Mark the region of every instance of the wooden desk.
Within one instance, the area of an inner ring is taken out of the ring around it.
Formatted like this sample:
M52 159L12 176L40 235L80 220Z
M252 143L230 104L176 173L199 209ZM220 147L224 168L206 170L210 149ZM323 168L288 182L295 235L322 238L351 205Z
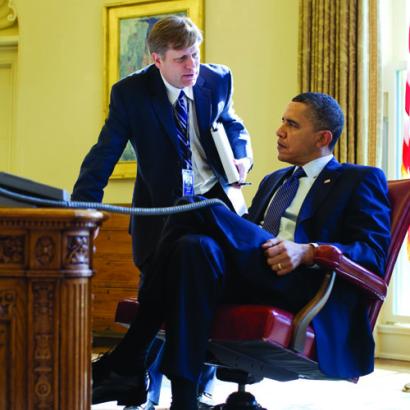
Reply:
M91 393L91 372L90 368L91 350L91 290L93 235L94 231L104 218L102 213L93 211L46 209L0 208L0 410L21 410L44 409L65 410L90 409Z

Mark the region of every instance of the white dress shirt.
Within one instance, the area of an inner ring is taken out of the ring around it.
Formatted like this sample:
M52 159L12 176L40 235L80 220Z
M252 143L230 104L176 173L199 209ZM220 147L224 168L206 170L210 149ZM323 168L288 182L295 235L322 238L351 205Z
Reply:
M297 218L299 214L302 205L310 189L318 176L323 169L334 156L330 153L329 155L321 157L311 161L303 166L306 176L299 179L299 186L296 194L293 200L281 218L279 232L277 236L280 239L294 241L294 236ZM269 208L270 202L265 211ZM277 191L272 197L271 202Z
M189 125L188 130L192 155L192 165L194 176L194 190L195 194L203 194L209 191L217 182L217 178L208 164L205 152L199 140L199 132L192 86L182 88L186 96L189 115L188 121ZM168 83L161 73L162 79L166 87L168 98L173 107L174 106L182 89L177 88Z

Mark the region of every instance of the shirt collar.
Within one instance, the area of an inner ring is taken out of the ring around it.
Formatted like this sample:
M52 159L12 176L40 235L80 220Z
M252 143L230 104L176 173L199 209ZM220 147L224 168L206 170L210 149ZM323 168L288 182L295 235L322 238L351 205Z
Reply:
M160 73L166 88L168 97L171 104L174 105L179 96L181 89L175 87L168 82L161 73ZM192 86L190 86L182 89L187 97L191 100L193 101L194 100L193 95L193 91Z
M333 154L329 154L329 155L324 156L313 160L303 165L303 168L307 176L312 178L316 178L327 164L332 160L333 156Z

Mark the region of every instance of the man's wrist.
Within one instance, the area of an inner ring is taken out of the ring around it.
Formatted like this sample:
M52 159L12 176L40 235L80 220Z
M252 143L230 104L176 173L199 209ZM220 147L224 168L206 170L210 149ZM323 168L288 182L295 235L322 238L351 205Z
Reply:
M305 261L304 260L305 265L310 266L314 265L314 260L316 249L317 248L319 247L319 244L313 242L307 244L307 249Z

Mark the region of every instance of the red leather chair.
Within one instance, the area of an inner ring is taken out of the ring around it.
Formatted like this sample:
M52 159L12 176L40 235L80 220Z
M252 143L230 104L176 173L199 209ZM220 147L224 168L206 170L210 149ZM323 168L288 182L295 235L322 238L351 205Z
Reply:
M386 295L387 289L397 257L410 223L410 180L389 181L389 194L392 206L392 239L388 254L385 278L380 277L348 259L335 247L326 245L318 246L315 255L315 262L328 270L321 288L308 305L295 315L271 306L231 305L221 306L218 310L209 343L210 362L218 366L217 375L219 379L238 383L239 387L238 391L230 395L226 403L216 407L224 410L261 409L253 396L245 391L245 385L257 382L266 377L280 381L288 381L300 378L317 379L328 379L319 369L315 357L315 334L313 328L309 325L312 319L320 310L329 298L336 275L352 283L368 295L368 306L371 325L373 328ZM138 307L137 299L124 299L118 303L115 321L126 326L132 321Z

